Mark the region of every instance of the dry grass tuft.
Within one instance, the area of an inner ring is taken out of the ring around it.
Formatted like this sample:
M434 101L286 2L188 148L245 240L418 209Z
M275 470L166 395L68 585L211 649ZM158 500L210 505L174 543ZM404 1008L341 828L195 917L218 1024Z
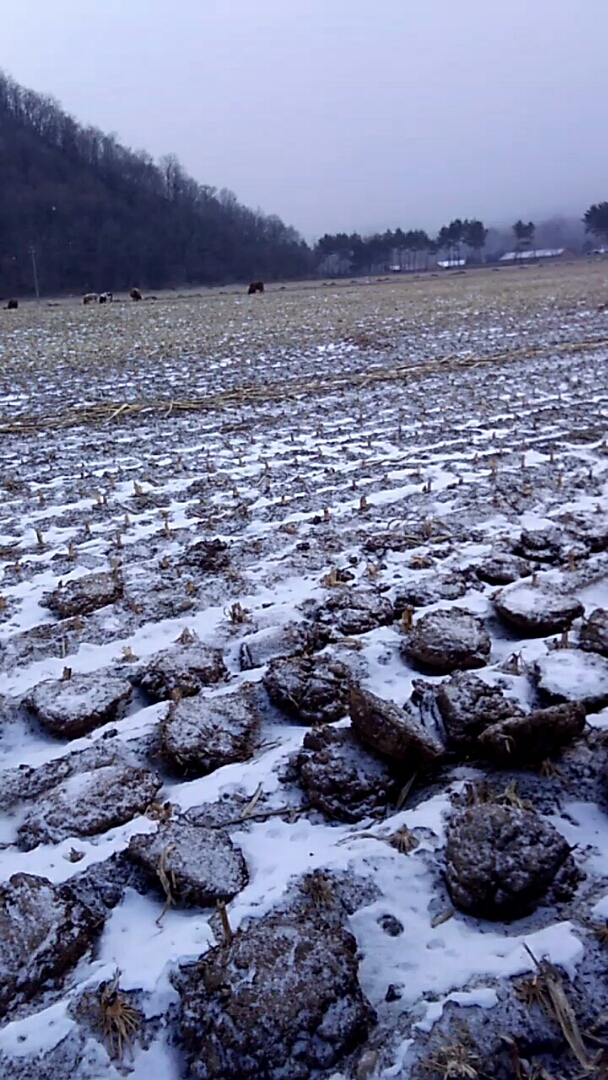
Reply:
M223 940L223 945L227 946L232 942L233 934L230 924L226 905L225 901L219 900L217 902L217 908L220 918L222 928Z
M235 601L226 612L227 617L232 625L240 625L248 621L250 616L249 610L243 607L239 601Z
M117 970L113 981L100 984L98 995L98 1010L97 1025L101 1032L102 1037L107 1044L110 1056L122 1061L125 1045L129 1048L131 1059L133 1055L132 1039L136 1037L141 1028L143 1017L140 1011L130 1004L128 998L119 988L120 970Z
M465 1035L462 1040L443 1036L443 1044L432 1051L418 1062L418 1068L426 1072L440 1077L444 1080L476 1080L480 1076L481 1064L481 1058L475 1049L471 1039Z
M175 848L175 844L167 844L161 852L157 869L157 874L165 894L165 902L161 914L156 921L159 926L164 916L169 909L175 902L174 894L177 892L177 888L174 873L171 871L167 874L166 865L166 860L171 851Z
M420 840L410 831L406 825L404 825L393 833L387 839L388 844L402 854L408 854L419 846Z
M300 886L301 890L312 902L315 906L320 907L330 906L333 902L335 898L335 894L333 885L328 875L323 870L315 870L303 878Z
M549 758L545 758L539 765L538 770L540 775L547 778L562 778L562 773L554 762Z
M538 972L524 977L514 983L514 991L517 998L526 1008L530 1009L533 1005L537 1005L547 1012L549 1001L546 986L542 977Z
M537 968L537 975L528 978L528 990L524 989L524 995L533 995L533 997L549 1016L557 1022L572 1053L581 1067L587 1072L596 1072L595 1064L589 1057L580 1031L574 1009L568 998L562 978L557 968L545 959L538 961L526 944L523 944Z
M522 800L518 794L517 789L518 785L517 781L513 778L503 791L494 795L492 800L500 805L509 806L519 809L532 810L532 803L528 800Z
M155 801L149 804L145 811L145 816L161 823L166 823L172 818L173 806L169 800L162 804Z

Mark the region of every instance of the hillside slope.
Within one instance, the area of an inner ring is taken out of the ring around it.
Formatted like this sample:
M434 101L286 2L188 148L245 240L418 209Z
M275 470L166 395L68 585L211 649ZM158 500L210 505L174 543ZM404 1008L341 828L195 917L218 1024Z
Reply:
M168 286L298 276L308 271L311 252L296 232L274 216L265 216L240 205L234 196L199 184L184 174L175 158L167 157L157 166L146 153L130 151L96 129L82 126L64 112L54 100L20 87L15 81L0 72L0 296L27 294L32 291L30 248L35 247L42 293L128 288L134 284L157 289Z

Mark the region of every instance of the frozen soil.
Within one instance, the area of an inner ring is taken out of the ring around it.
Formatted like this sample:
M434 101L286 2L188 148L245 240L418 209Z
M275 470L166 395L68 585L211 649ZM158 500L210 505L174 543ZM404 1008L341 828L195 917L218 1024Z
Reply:
M0 1072L16 1080L98 1080L240 1076L337 1080L443 1075L533 1076L535 1058L553 1075L575 1076L581 1067L553 1016L514 992L543 963L552 965L579 1022L587 1058L606 1050L608 877L606 627L608 623L608 322L604 265L560 267L270 289L261 298L226 289L92 309L69 303L0 314L0 921L8 945L0 965ZM131 1008L130 1048L109 1037L103 994L116 978L116 1008ZM445 1044L466 1042L470 1072L446 1073ZM516 1074L505 1031L514 1038L522 1072Z

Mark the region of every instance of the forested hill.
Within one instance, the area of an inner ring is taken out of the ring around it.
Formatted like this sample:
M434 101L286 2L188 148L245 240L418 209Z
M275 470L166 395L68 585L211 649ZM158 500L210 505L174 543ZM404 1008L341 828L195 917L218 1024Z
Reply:
M311 252L298 234L275 216L264 216L241 205L232 194L199 184L185 174L176 159L168 156L157 165L148 154L127 150L112 137L76 122L52 99L23 88L0 71L0 296L31 294L33 288L31 248L35 250L41 292L120 290L137 286L151 289L180 285L295 277L311 271Z

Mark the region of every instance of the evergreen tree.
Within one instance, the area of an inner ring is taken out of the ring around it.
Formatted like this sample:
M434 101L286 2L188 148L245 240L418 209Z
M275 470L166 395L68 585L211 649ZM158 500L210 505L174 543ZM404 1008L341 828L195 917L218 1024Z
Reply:
M585 224L586 231L598 237L604 244L608 244L608 202L603 202L599 204L593 204L585 213L583 220Z

